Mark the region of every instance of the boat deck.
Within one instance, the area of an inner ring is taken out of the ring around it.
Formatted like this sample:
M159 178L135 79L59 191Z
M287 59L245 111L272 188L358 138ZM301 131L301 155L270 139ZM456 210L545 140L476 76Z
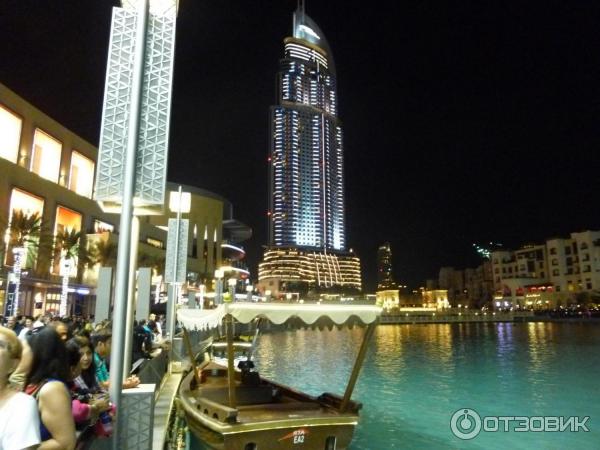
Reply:
M266 424L270 423L308 420L321 423L356 421L357 409L361 407L353 402L349 411L342 412L329 402L323 401L319 398L313 397L272 381L257 377L254 382L242 381L242 373L236 372L235 384L236 400L234 409L229 406L229 391L225 368L221 366L211 363L210 367L204 368L200 384L193 390L188 384L184 390L188 392L186 396L197 412L207 419L211 419L224 425L234 423L238 426L250 425L255 426L261 423Z

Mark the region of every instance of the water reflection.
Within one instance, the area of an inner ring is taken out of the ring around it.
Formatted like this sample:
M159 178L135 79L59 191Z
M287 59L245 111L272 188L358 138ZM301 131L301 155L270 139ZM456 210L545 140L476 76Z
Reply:
M595 324L511 323L475 323L471 324L427 324L378 326L353 398L364 403L361 420L351 450L443 448L594 448L600 440L599 431L557 436L551 433L515 437L509 433L482 436L471 442L458 441L449 431L449 419L452 413L462 407L472 407L484 415L574 415L600 417L600 390L594 388L600 368L600 327ZM326 391L342 393L348 378L365 329L355 328L350 330L280 332L261 336L256 358L261 372L279 381L316 395Z

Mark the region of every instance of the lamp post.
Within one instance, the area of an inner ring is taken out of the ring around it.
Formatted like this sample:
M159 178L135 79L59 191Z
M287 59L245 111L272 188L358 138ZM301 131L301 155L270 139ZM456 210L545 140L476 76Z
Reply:
M62 318L67 316L68 289L69 283L69 279L71 268L71 260L64 255L62 255L60 263L60 273L62 276L62 285L59 310L59 314Z
M14 247L13 250L14 260L13 267L14 285L15 283L13 302L12 308L12 312L11 316L17 316L19 308L19 295L22 265L24 265L27 252L25 247Z
M230 302L235 302L235 288L237 283L237 279L233 278L229 278L228 281L229 290L230 296Z
M250 284L249 283L246 287L247 296L247 300L248 302L252 302L252 300L253 286Z
M179 296L179 287L183 282L182 274L185 274L185 263L183 268L179 268L180 250L179 246L180 242L181 214L190 212L191 206L191 194L188 192L183 193L180 185L177 192L170 192L169 210L177 213L174 244L174 252L172 260L172 271L173 277L171 281L172 289L172 293L168 310L168 330L171 335L171 349L173 349L173 345L175 334L175 316L176 306ZM187 253L186 249L181 253Z
M215 271L214 276L216 280L215 304L216 305L218 305L222 303L222 281L224 274L223 270L218 269L216 270Z

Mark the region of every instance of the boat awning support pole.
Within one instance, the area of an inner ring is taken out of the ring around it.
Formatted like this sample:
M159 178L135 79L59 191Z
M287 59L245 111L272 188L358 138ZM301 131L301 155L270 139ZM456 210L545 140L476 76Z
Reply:
M198 373L196 361L192 348L188 331L184 326L183 329L183 333L184 343L189 356L193 371L194 375L194 380L197 386L200 384L199 374Z
M368 344L372 336L377 325L377 321L376 321L368 325L367 329L365 332L362 343L360 348L347 386L340 406L340 411L343 412L347 409L349 403L365 357Z
M234 329L233 331L234 324L234 320L232 314L227 314L225 318L226 332L227 346L228 368L228 378L229 400L229 408L236 408L235 381L234 358L233 337Z

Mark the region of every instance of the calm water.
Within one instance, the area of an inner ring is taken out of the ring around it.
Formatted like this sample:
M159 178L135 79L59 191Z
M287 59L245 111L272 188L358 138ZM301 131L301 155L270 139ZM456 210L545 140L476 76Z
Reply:
M600 449L600 324L544 323L520 324L459 324L383 325L378 327L353 398L365 404L351 450L429 449ZM316 395L326 391L343 393L363 331L357 328L351 330L278 332L261 336L256 355L257 365L263 375ZM450 431L450 418L459 408L471 408L482 416L590 416L588 433L523 433L511 432L481 433L471 441L458 440Z

